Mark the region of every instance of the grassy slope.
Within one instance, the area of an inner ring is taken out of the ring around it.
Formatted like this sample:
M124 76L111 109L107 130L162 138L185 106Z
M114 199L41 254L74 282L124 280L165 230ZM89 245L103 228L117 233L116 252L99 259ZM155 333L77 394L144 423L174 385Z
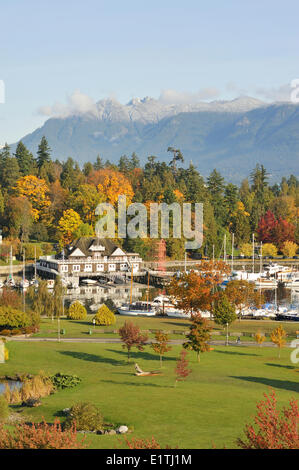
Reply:
M9 342L11 360L0 368L0 375L24 371L36 373L41 370L51 373L60 372L77 374L83 379L81 384L73 389L61 391L42 400L42 406L34 409L24 409L23 413L30 415L35 421L44 418L51 421L59 411L79 401L92 401L100 407L107 421L129 425L136 437L155 437L160 443L181 448L211 448L213 443L218 447L233 447L235 439L241 434L245 422L251 419L256 403L269 386L276 388L280 405L286 405L288 400L299 392L298 371L289 359L290 350L283 350L281 359L277 359L277 350L270 348L215 347L214 351L203 355L200 364L196 363L194 354L190 353L192 373L186 382L174 387L174 366L180 347L174 347L164 362L163 377L134 377L133 364L135 359L144 370L159 368L158 360L149 347L142 353L134 353L131 364L127 364L125 353L119 344L25 343ZM90 446L97 448L113 448L119 445L120 436L92 436L87 439Z

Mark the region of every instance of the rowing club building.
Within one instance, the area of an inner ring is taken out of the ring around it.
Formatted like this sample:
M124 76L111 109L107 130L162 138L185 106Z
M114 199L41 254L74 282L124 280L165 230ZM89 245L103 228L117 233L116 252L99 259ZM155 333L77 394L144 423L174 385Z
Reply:
M94 237L81 237L74 242L64 250L61 254L53 256L41 256L37 262L37 272L42 277L53 278L58 275L64 278L95 278L110 275L119 275L132 272L137 275L140 270L142 261L138 253L128 253L108 239L101 239Z

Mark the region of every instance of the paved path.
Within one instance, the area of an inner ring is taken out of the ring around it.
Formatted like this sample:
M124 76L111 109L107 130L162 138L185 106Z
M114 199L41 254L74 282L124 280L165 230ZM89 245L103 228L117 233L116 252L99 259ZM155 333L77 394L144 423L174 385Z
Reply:
M118 343L122 343L119 338L65 338L61 337L60 342L75 343L98 343L105 344ZM10 341L27 342L58 342L58 338L34 337L20 338L12 337L7 339ZM253 342L245 341L241 341L241 343L239 344L235 342L229 342L228 345L238 347L257 347L257 343ZM209 342L210 345L226 345L226 342L223 340L214 340ZM179 345L185 342L185 340L175 339L171 339L168 344ZM275 347L272 342L264 342L262 347ZM151 344L154 340L150 340L145 343ZM286 343L286 347L290 347L290 343Z

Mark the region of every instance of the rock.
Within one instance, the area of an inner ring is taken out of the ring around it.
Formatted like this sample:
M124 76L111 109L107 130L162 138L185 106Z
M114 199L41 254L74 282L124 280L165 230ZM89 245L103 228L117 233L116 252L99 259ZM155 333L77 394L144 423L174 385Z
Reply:
M22 406L33 407L37 407L41 405L41 401L38 399L31 398L27 400L23 402L22 401Z
M70 414L70 408L66 408L62 410L62 413L67 416L68 415Z
M117 433L122 434L127 433L128 431L128 427L124 425L120 426L119 426L116 431Z
M116 431L115 430L112 430L108 431L108 434L111 435L115 435L116 433Z

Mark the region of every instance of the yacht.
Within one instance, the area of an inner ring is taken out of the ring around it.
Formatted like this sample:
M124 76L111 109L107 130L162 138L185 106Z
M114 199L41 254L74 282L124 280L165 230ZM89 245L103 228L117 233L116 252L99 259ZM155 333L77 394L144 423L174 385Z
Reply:
M135 303L123 304L117 310L120 315L137 316L154 316L156 315L156 311L150 304L143 302L133 302Z

